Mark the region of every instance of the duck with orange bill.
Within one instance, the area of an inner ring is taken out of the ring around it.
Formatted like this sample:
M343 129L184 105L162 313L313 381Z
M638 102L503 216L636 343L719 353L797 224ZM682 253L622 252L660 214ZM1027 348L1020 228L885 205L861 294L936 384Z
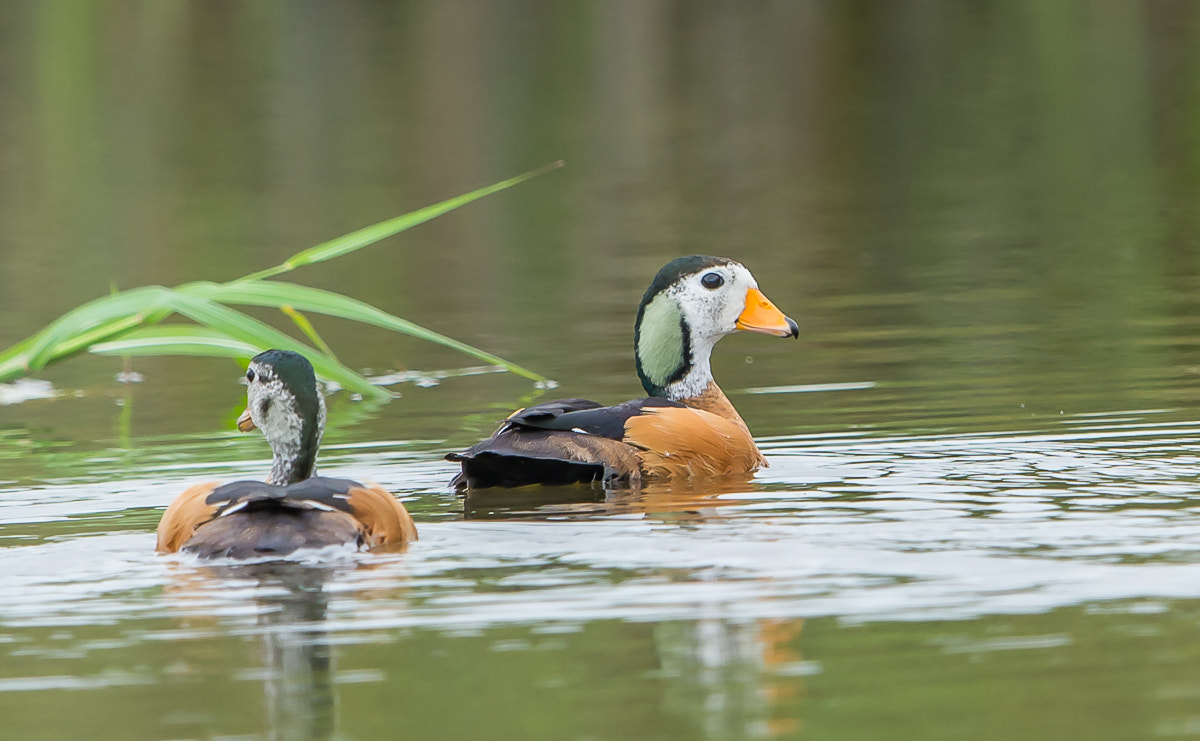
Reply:
M783 337L798 338L799 326L775 307L760 290L750 270L732 259L708 256L688 256L671 261L656 274L640 304L635 325L635 356L637 373L648 396L608 407L581 398L545 402L512 413L491 437L462 452L446 456L462 466L452 485L459 489L598 482L614 487L635 486L650 481L750 473L767 464L744 421L711 376L710 355L717 340L738 330Z

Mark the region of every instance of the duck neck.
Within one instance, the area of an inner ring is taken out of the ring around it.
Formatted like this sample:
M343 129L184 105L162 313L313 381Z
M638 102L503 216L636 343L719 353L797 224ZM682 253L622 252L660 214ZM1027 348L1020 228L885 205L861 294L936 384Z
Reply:
M676 376L664 386L659 394L653 394L672 400L690 404L690 400L700 397L710 388L716 389L718 394L721 393L715 383L711 373L709 351L712 347L704 348L701 353L693 346L691 356L679 370Z
M273 455L272 467L267 483L277 485L287 485L303 481L313 476L315 472L315 464L321 436L321 425L315 420L301 420L295 434L279 440L274 440L271 444Z
M712 413L736 423L748 430L743 420L727 397L715 382L711 380L707 386L700 394L687 398L681 398L676 400L691 407Z

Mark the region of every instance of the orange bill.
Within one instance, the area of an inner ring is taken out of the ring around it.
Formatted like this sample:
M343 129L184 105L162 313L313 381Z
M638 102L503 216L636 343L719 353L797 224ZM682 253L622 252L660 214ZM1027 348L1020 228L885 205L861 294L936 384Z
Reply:
M239 417L236 424L239 431L246 432L257 429L248 409L247 408Z
M796 322L783 314L763 293L756 288L751 288L747 291L745 307L736 322L737 329L763 333L783 337L799 337L799 328Z

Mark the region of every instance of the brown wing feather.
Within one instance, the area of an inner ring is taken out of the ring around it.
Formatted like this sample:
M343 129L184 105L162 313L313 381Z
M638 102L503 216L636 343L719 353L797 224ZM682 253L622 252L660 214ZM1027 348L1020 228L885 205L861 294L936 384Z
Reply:
M507 487L540 484L584 483L603 479L614 484L635 483L641 477L636 449L623 442L600 436L562 430L527 429L522 427L506 427L490 438L461 453L447 455L448 460L461 462L462 470L451 483L455 488L485 488L497 486Z
M391 544L401 544L416 540L418 535L411 517L401 502L377 484L351 487L347 493L347 501L351 508L353 516L362 526L365 543L369 547Z
M624 442L591 435L581 435L570 433L559 433L552 442L569 460L601 464L605 466L609 478L624 479L636 474L639 468L636 449Z
M208 504L205 499L221 482L205 482L188 488L173 501L165 511L157 529L157 551L171 553L178 551L187 540L191 538L196 529L211 520L217 511L217 506Z
M642 414L630 418L625 423L626 441L638 447L643 475L649 478L688 476L709 476L750 473L765 465L765 461L744 424L702 410L683 407L646 408Z
M609 471L621 476L637 470L636 451L623 442L601 437L573 432L559 431L524 433L517 431L504 436L507 449L537 457L556 458L575 462L604 465Z

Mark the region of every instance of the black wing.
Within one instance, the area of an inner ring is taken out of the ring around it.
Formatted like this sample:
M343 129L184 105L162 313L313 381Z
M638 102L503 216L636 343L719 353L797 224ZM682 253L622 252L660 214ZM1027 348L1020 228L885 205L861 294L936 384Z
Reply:
M299 509L338 510L354 515L353 510L349 503L349 490L363 486L357 481L320 477L312 477L303 481L288 485L280 486L254 481L236 481L215 488L206 499L206 503L217 508L214 517L220 517L235 511L275 508Z
M657 407L684 407L681 403L654 397L633 400L612 406L601 406L595 402L579 399L561 400L549 402L524 409L509 417L504 427L498 432L497 437L511 427L521 427L529 429L550 430L595 435L614 440L623 440L625 433L625 423L629 418L640 415L643 409Z
M508 487L536 484L554 485L603 481L617 482L637 473L636 450L623 441L626 421L650 407L685 406L679 403L657 398L644 398L608 407L583 399L555 400L520 410L509 417L493 436L460 453L448 454L446 459L462 463L462 470L450 484L458 489L467 488Z

